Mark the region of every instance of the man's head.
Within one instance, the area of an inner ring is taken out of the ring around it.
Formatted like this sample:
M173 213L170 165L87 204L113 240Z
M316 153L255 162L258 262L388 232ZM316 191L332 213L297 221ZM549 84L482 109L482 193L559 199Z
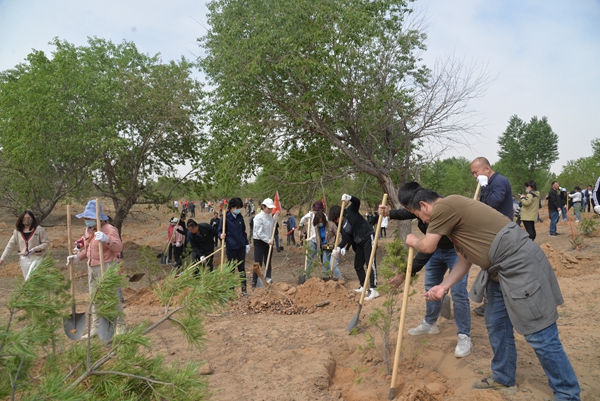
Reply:
M588 185L587 188L588 191L591 191L592 189L592 185Z
M481 175L485 175L488 179L491 178L494 173L488 160L484 157L475 158L471 164L471 172L475 178Z
M558 181L553 181L551 187L552 185L552 189L555 189L553 190L558 191L560 187Z
M187 229L193 234L197 234L199 230L198 225L193 219L189 219L187 223Z
M399 199L403 206L410 212L417 216L421 220L426 223L430 222L432 210L435 203L441 199L441 196L434 191L421 187L417 182L411 182L401 185L399 192Z

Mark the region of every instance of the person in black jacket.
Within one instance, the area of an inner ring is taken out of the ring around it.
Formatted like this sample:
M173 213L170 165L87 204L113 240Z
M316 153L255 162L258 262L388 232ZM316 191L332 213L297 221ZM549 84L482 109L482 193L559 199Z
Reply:
M346 194L342 195L342 201L350 202L349 206L344 210L344 218L342 222L341 235L341 240L338 246L332 253L337 260L340 255L344 255L346 245L351 245L355 253L354 266L361 288L354 290L357 292L362 292L362 288L365 284L366 272L364 267L369 261L372 250L374 239L374 229L360 213L360 199ZM376 289L377 285L377 279L376 258L374 258L370 279L370 288L365 299L370 300L374 299L380 295Z
M550 236L556 236L560 234L556 230L556 226L562 214L562 209L561 200L558 191L560 189L558 181L554 181L548 195L548 208L550 219Z
M200 261L208 266L210 271L213 272L213 255L208 258L205 257L213 253L215 248L213 239L217 232L217 228L207 223L198 224L193 219L189 219L187 223L187 242L191 245L193 253L193 261L195 262ZM200 269L196 268L196 272Z
M237 263L237 267L242 281L242 294L246 294L247 290L245 266L245 256L249 253L250 249L246 232L246 228L243 216L241 212L243 207L243 203L241 198L234 197L228 203L228 210L225 214L226 221L224 234L222 230L223 225L222 221L219 222L217 236L223 241L225 241L227 258L229 262Z
M450 238L444 235L440 240L434 253L426 253L418 252L413 261L412 275L416 274L425 264L425 290L427 291L442 282L446 273L452 270L458 260L458 256ZM471 323L470 306L467 289L468 273L451 287L451 293L454 304L454 312L457 329L458 341L455 350L455 356L461 358L470 355L472 351L472 344L470 335ZM421 324L407 331L411 335L436 334L440 333L436 323L442 308L442 301L431 301L426 303L426 314ZM422 233L426 234L428 225L412 213L405 209L391 210L386 206L380 205L378 210L379 214L397 220L410 220L417 218L418 227ZM402 185L399 195L401 204L409 203L411 199L404 199L422 187L413 183ZM403 282L405 277L404 273L390 280L390 284L397 286Z
M219 227L220 220L219 213L216 211L214 211L213 216L209 223L212 227L214 227L216 233ZM214 239L214 246L217 247L218 245L218 237L215 233Z

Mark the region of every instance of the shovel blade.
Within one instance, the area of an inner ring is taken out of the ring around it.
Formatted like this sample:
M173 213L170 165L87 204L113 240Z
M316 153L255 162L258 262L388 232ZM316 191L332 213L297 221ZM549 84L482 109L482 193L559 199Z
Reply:
M359 302L359 305L357 313L350 322L346 328L349 333L350 334L351 334L353 329L357 327L360 320L360 315L362 307L362 306Z
M167 265L169 262L168 256L163 254L161 255L160 256L160 263L164 265Z
M451 297L447 294L445 294L442 300L441 315L443 317L449 320L452 319L451 304Z
M257 278L256 287L257 288L264 288L265 286L265 285L261 279L262 278Z
M63 321L65 333L69 339L73 340L77 340L81 338L86 332L86 313L77 313L73 312L68 318L63 318Z
M98 336L101 341L105 343L109 342L113 337L115 329L116 322L111 321L104 317L100 316L98 327Z
M298 285L301 285L305 283L306 281L306 276L307 275L303 274L299 276L298 281Z
M145 273L135 273L129 278L129 282L137 282L141 280L144 277Z

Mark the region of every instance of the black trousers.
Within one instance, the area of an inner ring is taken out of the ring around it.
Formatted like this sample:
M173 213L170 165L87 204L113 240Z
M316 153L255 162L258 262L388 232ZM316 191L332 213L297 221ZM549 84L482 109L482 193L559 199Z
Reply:
M181 266L182 260L181 262L181 257L184 251L184 247L182 246L179 247L173 246L173 255L175 262L175 266L177 267Z
M261 267L266 265L268 257L269 249L269 245L262 240L254 239L254 262L259 263ZM271 279L271 261L269 261L269 266L266 267L265 279ZM255 287L258 278L257 274L253 271L252 280L252 286Z
M246 291L247 284L246 281L245 263L246 249L245 247L233 250L226 247L226 252L227 258L229 262L238 262L237 267L238 272L239 272L242 284L242 291Z
M372 250L374 239L373 234L370 237L366 239L360 244L355 247L355 254L354 267L358 277L361 286L365 285L366 272L365 267L368 268L368 264ZM372 270L370 276L370 288L376 288L377 284L377 280L376 257L374 257L373 262Z
M535 223L534 221L525 221L523 220L522 222L525 228L528 233L531 240L535 240L536 236Z

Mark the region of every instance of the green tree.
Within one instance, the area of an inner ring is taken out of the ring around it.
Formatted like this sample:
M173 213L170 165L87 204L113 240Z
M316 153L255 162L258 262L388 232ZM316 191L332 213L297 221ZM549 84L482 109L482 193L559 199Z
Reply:
M588 185L594 186L600 172L600 138L591 140L592 156L588 157L584 157L574 160L570 160L563 168L557 179L562 186L572 190L577 185L583 189Z
M423 167L420 174L420 181L423 186L431 189L443 196L457 194L469 197L473 196L476 189L476 182L470 172L470 167L471 161L463 157L456 158L452 158L441 160L437 160L433 163Z
M39 220L44 220L58 202L66 196L76 196L87 177L87 167L91 162L92 154L86 150L82 140L88 132L79 109L80 96L88 90L85 80L80 74L74 73L75 57L69 53L58 53L50 60L43 52L34 51L27 56L26 62L18 65L13 69L0 73L0 185L3 189L0 193L0 203L14 213L31 208Z
M439 64L437 70L431 71L421 64L418 53L425 48L425 35L412 20L412 11L405 1L395 0L376 1L362 0L317 2L306 0L261 1L257 0L215 0L208 4L210 29L200 42L207 54L200 62L212 88L211 128L216 133L208 151L207 169L241 179L259 170L262 152L276 151L281 160L294 161L298 176L283 175L287 180L306 184L307 170L311 167L318 171L312 182L362 173L374 177L381 191L388 193L392 207L398 208L397 185L411 177L413 165L418 162L417 151L433 140L444 143L461 139L457 132L468 133L470 127L463 113L469 100L480 95L485 84L485 77L453 61ZM281 157L295 152L302 155L319 155L305 159ZM245 150L230 145L241 143L248 145Z
M530 123L524 123L517 115L512 115L509 121L507 128L497 141L500 146L498 153L500 159L495 168L508 178L515 192L523 187L524 182L534 179L539 185L543 185L548 179L551 165L558 159L558 135L554 133L545 116L539 119L535 116L531 118Z
M96 189L111 200L115 209L114 224L120 231L123 222L134 204L162 204L170 200L174 186L164 188L159 185L173 183L168 179L155 183L156 177L178 178L177 166L189 162L198 166L202 99L201 85L191 76L194 65L184 59L163 64L157 55L151 56L140 53L133 42L117 44L98 38L89 38L87 46L77 47L67 42L56 39L52 42L56 49L49 60L42 52L34 52L28 58L28 63L4 73L0 80L0 139L3 150L1 167L16 169L21 178L14 186L13 194L33 194L23 201L30 205L42 198L48 205L44 211L48 214L57 201L88 177ZM24 108L19 97L22 93L27 101ZM39 100L37 92L43 95Z

